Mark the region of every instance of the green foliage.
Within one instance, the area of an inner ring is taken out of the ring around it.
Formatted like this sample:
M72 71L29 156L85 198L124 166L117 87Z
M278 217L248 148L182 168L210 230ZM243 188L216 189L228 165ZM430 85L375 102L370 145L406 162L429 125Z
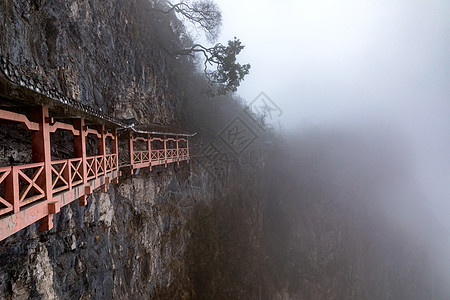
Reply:
M228 92L235 92L240 83L249 72L251 67L250 64L246 64L242 65L236 62L237 56L245 46L241 42L236 36L233 40L228 41L228 46L224 47L221 43L212 48L210 60L206 62L216 63L217 69L210 73L206 72L208 78L212 81L219 84L218 93L220 94L224 94Z
M194 55L194 53L201 53L204 57L204 72L207 78L213 85L211 90L212 94L221 95L236 91L240 83L249 72L251 67L250 64L246 64L242 65L235 60L237 60L237 56L245 47L237 37L229 41L227 47L220 43L217 44L213 47L207 48L199 44L195 44L190 48L174 52L175 55ZM213 70L209 68L214 66L217 68Z
M241 64L237 62L237 56L245 47L240 40L235 37L225 45L218 43L212 47L206 47L200 44L193 44L192 39L184 25L184 20L187 20L204 31L207 39L212 43L218 38L222 24L222 15L219 7L212 0L198 0L190 2L182 2L174 4L168 1L162 1L150 10L155 18L160 21L166 19L169 23L170 32L160 37L159 40L167 40L162 45L163 49L168 53L177 58L183 57L196 58L196 54L203 54L203 71L210 84L208 91L210 95L223 95L237 91L240 83L249 72L250 68L250 64ZM173 37L169 42L167 36Z

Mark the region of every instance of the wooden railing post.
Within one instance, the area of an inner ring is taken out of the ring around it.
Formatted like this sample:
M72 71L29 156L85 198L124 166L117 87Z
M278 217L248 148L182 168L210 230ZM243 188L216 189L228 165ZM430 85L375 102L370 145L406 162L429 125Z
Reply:
M103 157L103 169L105 174L104 174L106 177L106 143L105 130L104 125L98 125L98 131L100 134L100 138L98 138L97 143L97 151L98 155L102 155Z
M63 174L64 177L67 181L68 186L68 190L71 191L72 189L72 180L71 182L72 175L71 168L71 164L70 160L67 160L67 164Z
M101 165L103 169L103 175L105 179L104 183L101 187L101 191L105 193L106 191L107 193L107 185L106 180L107 176L107 172L106 165L107 167L106 160L106 144L105 129L104 125L97 125L97 130L100 134L100 138L97 138L97 155L103 157Z
M133 135L131 131L129 131L129 145L130 157L130 161L131 167L130 165L131 174L133 174L134 162L134 156L133 139Z
M165 167L167 167L167 144L166 146L167 140L165 135L163 140L164 146L164 155L165 163Z
M189 153L189 141L187 137L186 139L186 148L187 162L189 163L190 158Z
M112 167L112 170L117 169L117 176L114 180L114 183L118 184L118 177L120 176L119 165L118 158L119 160L118 147L118 138L117 129L115 128L114 127L113 132L114 137L111 145L111 153L115 155L113 158L114 162L115 160L115 164L116 168ZM114 166L114 163L113 164Z
M13 211L14 213L18 213L20 209L19 198L19 186L18 169L13 166L11 166L11 170L9 175L6 177L5 182L5 199L13 205Z
M176 141L176 145L177 161L177 165L179 165L180 158L179 155L179 140L177 137Z
M115 156L114 161L115 159L115 164L117 167L118 169L118 141L117 130L118 129L114 128L112 134L113 132L113 140L111 144L111 154L114 154ZM115 167L111 168L114 169L114 168Z
M94 177L94 181L98 176L98 170L97 165L98 165L97 161L97 157L95 156L91 159L93 159L92 165L93 167Z
M40 107L33 110L31 117L32 121L39 123L39 131L33 131L31 136L32 142L32 156L33 162L44 162L43 179L38 181L38 183L44 191L46 196L46 201L49 205L51 204L52 208L48 215L42 219L40 229L43 231L53 229L53 213L57 213L59 210L59 206L53 203L52 178L51 152L50 135L50 124L51 120L49 115L49 111L47 107Z
M81 173L83 182L83 186L86 187L87 185L87 178L86 145L86 137L85 124L84 119L74 119L74 127L79 130L80 134L78 136L74 136L74 153L76 158L82 158L81 167L82 168ZM79 203L82 207L87 205L87 195L85 194L79 199Z
M151 172L152 168L152 157L151 140L151 136L149 133L147 136L147 145L149 161L149 169Z

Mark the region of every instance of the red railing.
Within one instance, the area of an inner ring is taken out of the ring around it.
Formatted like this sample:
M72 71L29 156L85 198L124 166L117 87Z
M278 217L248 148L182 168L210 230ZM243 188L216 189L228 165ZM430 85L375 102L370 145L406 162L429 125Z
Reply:
M69 189L69 184L71 176L70 173L70 164L68 160L61 160L57 161L52 161L51 163L52 179L52 190L53 194Z
M134 151L133 156L134 163L137 164L149 162L149 152L147 151Z
M178 149L154 150L151 151L151 160L154 161L165 160L167 159L180 158L180 160L186 160L188 155L188 149L186 148L180 148ZM135 162L138 163L138 161L135 155Z
M69 170L70 186L74 187L82 183L83 183L82 159L83 158L74 158L68 160L70 166Z
M166 155L167 158L170 159L177 157L177 149L167 149L166 152L167 152Z
M22 207L37 201L45 197L44 185L45 183L43 171L44 169L44 162L40 163L36 163L18 166L4 167L0 168L0 183L2 194L0 197L0 215L8 213L12 211L19 211L21 207Z
M11 199L7 199L7 189L12 187L6 184L7 179L11 173L12 169L12 167L8 166L10 167L1 167L0 170L0 187L1 192L0 197L0 215L2 215L10 212L13 211L13 203Z
M86 158L87 180L95 179L106 174L107 173L117 169L118 164L117 159L117 154L110 154L106 155L101 155L89 157Z
M86 160L86 174L87 178L85 179L90 180L96 178L96 160L95 156L93 157L87 157Z
M114 154L112 155L113 159L112 157L113 163L113 168L114 170L118 170L119 168L119 164L118 155L116 154Z
M44 162L16 166L0 167L0 215L6 214L12 211L19 211L21 207L45 198L44 177ZM82 158L73 158L73 159L53 161L51 163L52 184L51 186L53 195L67 191L83 182L82 162ZM117 154L109 154L107 155L90 157L86 159L87 173L87 181L96 178L118 169ZM105 170L104 162L106 162L106 173Z
M21 207L45 198L44 177L44 162L16 166L0 167L0 215L6 214L12 211L19 211ZM83 183L82 158L72 158L74 159L51 161L52 187L52 194L54 195L68 190L82 183ZM109 154L105 156L97 156L86 158L87 174L87 181L96 178L118 169L117 158L117 154ZM106 160L106 172L103 164Z
M189 157L188 142L187 138L173 137L160 136L155 137L148 133L146 137L140 135L134 136L133 132L128 132L128 141L130 156L131 173L133 174L133 170L146 167L150 167L151 171L152 166L163 165L167 166L170 163L179 162L185 160L189 162ZM134 151L134 142L138 142L139 140L142 148L143 143L147 144L145 151ZM156 149L152 146L156 146L155 142L158 143Z
M86 126L83 118L74 119L72 124L56 122L50 116L48 108L44 107L38 107L30 113L30 120L26 115L0 110L0 120L21 123L27 129L37 133L32 140L33 159L38 162L24 165L0 167L0 240L7 237L41 219L40 230L50 230L53 225L53 215L59 212L61 207L79 198L80 205L87 205L87 195L91 194L95 188L101 188L103 192L107 192L107 185L113 181L118 182L119 171L118 138L116 129L106 130L104 125L98 125L94 130L93 125ZM149 134L145 137L133 137L133 133L129 133L129 137L131 172L136 168L150 167L185 160L189 160L188 140L174 137L153 137ZM63 160L51 161L51 134L59 130L71 131L74 138L74 158ZM97 140L97 151L100 155L86 157L86 139L87 135L94 135ZM147 143L147 150L141 151L133 151L133 144L136 140ZM157 149L152 149L152 142L158 143ZM112 154L106 154L108 143ZM110 142L106 142L106 138L111 138ZM184 142L181 149L179 142Z
M115 154L107 154L106 156L105 154L106 166L106 172L110 172L117 169L118 163L117 159L117 155Z
M181 148L177 151L179 151L179 156L184 158L187 157L187 148Z
M19 184L18 187L19 197L18 202L20 207L21 207L36 201L45 197L44 187L43 185L45 181L43 172L44 168L44 163L42 162L40 163L36 163L18 166L13 166L12 168L13 183L16 179ZM30 174L31 175L27 175L26 172ZM13 194L16 196L16 193Z
M102 155L100 155L95 157L96 165L96 178L97 178L102 175L104 175L106 170L105 169L105 157Z
M151 156L152 160L165 160L165 150L152 150Z
M52 190L54 194L67 190L83 182L82 163L82 158L75 158L75 159L52 161L51 165L52 167ZM109 154L104 156L100 155L86 158L87 180L91 180L117 169L117 154Z

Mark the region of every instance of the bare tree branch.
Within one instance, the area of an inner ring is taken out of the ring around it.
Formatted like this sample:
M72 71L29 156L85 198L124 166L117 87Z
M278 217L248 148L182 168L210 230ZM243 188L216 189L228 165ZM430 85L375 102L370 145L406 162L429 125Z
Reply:
M222 15L220 10L218 6L211 0L198 0L191 3L193 4L188 4L184 2L173 4L168 1L164 2L170 7L166 10L155 8L151 10L164 14L169 14L174 12L180 14L190 22L199 27L204 31L207 38L210 42L216 41L219 35L222 24Z

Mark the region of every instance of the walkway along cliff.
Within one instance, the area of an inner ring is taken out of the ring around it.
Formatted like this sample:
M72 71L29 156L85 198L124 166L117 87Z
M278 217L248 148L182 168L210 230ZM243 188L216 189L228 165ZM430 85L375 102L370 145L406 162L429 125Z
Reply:
M167 128L155 130L150 126L139 127L144 129L136 129L133 123L129 125L120 120L116 120L74 100L59 96L54 92L38 83L34 84L26 75L22 74L1 56L1 91L9 91L0 104L0 124L20 123L25 129L31 131L32 157L33 163L0 167L0 241L35 222L40 221L40 230L45 231L53 228L53 216L59 212L60 208L76 200L84 207L87 203L87 196L100 187L102 192L107 192L107 185L118 182L123 168L133 170L155 166L189 161L189 137L194 135ZM52 161L51 150L53 146L51 136L58 130L64 130L73 135L74 158ZM128 161L119 161L119 139L126 139ZM86 139L91 135L96 141L95 155L88 156L88 146ZM24 88L34 95L35 103L23 99L20 94Z

